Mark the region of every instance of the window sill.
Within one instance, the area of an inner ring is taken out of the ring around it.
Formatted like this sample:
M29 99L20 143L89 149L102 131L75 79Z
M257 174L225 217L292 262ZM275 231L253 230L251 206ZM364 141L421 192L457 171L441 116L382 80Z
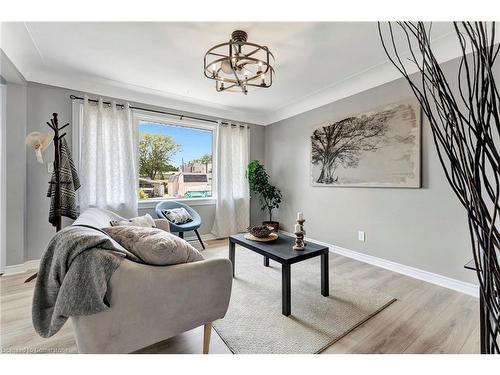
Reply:
M215 205L216 205L216 199L212 197L210 198L188 198L172 199L168 199L185 204L189 206ZM150 200L146 200L138 201L138 208L141 209L151 208L155 208L158 203L167 199L148 199Z

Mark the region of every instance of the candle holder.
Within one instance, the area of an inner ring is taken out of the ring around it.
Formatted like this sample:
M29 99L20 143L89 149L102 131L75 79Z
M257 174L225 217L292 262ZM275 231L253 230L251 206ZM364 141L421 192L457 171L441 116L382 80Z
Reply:
M298 231L300 232L295 232L296 237L294 246L293 247L294 250L304 250L305 246L304 239L303 241L304 236L303 232Z
M303 225L305 221L306 220L302 219L297 221L298 226L299 224L300 230L294 232L296 236L295 243L293 247L294 250L304 250L306 244L304 240L305 232Z
M306 233L305 228L304 230L304 225L305 219L300 219L302 220L297 220L297 222L300 226L300 230L303 234L303 238L305 237ZM306 246L307 244L304 239L303 241L303 245Z

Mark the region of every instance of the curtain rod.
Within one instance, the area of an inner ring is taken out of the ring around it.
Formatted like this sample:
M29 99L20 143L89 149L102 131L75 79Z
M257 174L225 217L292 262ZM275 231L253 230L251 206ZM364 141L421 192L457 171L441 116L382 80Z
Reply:
M209 119L175 113L139 107L134 106L130 106L129 108L143 111L155 113L168 115L180 118L181 121L184 117L185 118L213 123L218 123L218 121ZM84 100L84 98L76 96L72 94L70 97L71 100ZM100 100L92 99L88 99L89 102L98 103ZM103 101L103 104L107 105L111 105L111 102ZM237 127L235 126L246 127L243 125L231 124L231 126ZM116 104L117 107L124 107L124 104ZM222 125L228 125L231 123L225 122L221 122ZM250 128L248 125L247 127L249 130Z

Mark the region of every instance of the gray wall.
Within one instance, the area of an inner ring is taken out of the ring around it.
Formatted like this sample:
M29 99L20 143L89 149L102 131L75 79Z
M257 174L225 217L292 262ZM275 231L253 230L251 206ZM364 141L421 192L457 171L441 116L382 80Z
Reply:
M49 200L46 196L49 177L46 164L42 165L37 162L33 153L29 152L26 162L27 168L27 188L26 197L27 201L26 248L25 260L39 259L48 242L54 233L54 229L48 222ZM52 113L57 111L61 122L71 121L72 104L69 95L84 96L78 91L29 82L27 88L27 101L28 105L26 134L32 131L44 131L46 127L45 122L50 118ZM251 125L251 137L250 158L264 161L264 127L256 125ZM195 207L202 217L203 225L200 229L200 233L205 234L211 231L215 213L215 205L204 205ZM13 247L8 251L12 253L7 265L21 263L22 259L20 247ZM44 153L45 162L51 162L53 158L53 149L49 148ZM259 212L255 212L255 202L251 203L251 220L258 220ZM139 214L149 213L153 214L154 209L139 209ZM67 137L68 143L71 144L71 130L68 126ZM140 103L130 103L144 107L162 109L157 107L150 106ZM89 97L96 97L90 93Z
M309 237L359 252L464 281L476 283L475 273L463 269L464 264L472 258L465 212L446 181L433 144L427 118L423 122L422 153L422 189L312 187L310 180L310 136L313 127L327 120L335 120L412 96L407 83L400 79L279 122L266 127L266 164L273 181L283 192L284 201L277 215L285 230L292 231L297 211L303 211L306 219L305 228ZM442 66L444 71L454 76L457 67L456 60ZM357 241L358 230L365 231L365 242Z
M26 196L27 202L26 239L26 260L39 259L48 242L55 232L54 227L48 222L49 200L46 196L50 177L46 164L53 161L54 148L52 144L43 152L44 164L38 163L34 154L29 149L26 160L27 172L27 188ZM70 92L66 90L44 85L28 83L27 92L28 92L27 133L34 131L48 131L46 123L52 116L53 111L58 113L58 118L62 124L71 120L71 103L69 98ZM71 145L71 127L67 127L67 142Z
M335 188L311 187L309 179L309 138L312 127L324 121L335 119L412 96L404 80L399 80L273 124L265 128L252 124L251 137L251 159L264 160L272 179L284 192L284 201L277 215L285 230L291 230L297 211L303 211L307 217L306 227L310 237L350 249L465 281L475 282L475 275L463 269L463 264L471 258L465 215L445 180L432 143L428 124L424 122L422 142L422 189L405 189ZM57 112L62 122L71 120L71 105L70 94L82 95L72 90L33 83L26 85L11 85L7 109L7 130L9 141L7 146L8 178L7 184L8 196L7 265L19 264L27 260L38 259L54 232L47 220L49 200L45 197L49 176L45 165L38 164L32 151L24 145L24 137L29 132L43 129L52 112ZM216 209L214 205L196 206L205 223L200 232L209 233ZM263 219L256 199L251 200L251 221L255 224ZM366 242L358 242L357 230L366 231ZM52 148L43 153L47 162L52 161ZM445 71L452 71L454 62L445 65ZM71 140L70 128L67 140ZM151 208L140 212L152 212Z
M26 154L25 150L26 124L26 86L8 83L7 86L6 108L7 144L7 157L6 174L7 178L6 227L6 265L22 263L24 258L25 238L25 208L26 186ZM20 249L24 251L11 251L14 249Z
M6 135L5 154L6 160L5 164L6 170L6 199L5 212L6 222L5 235L6 255L5 260L7 265L23 263L25 256L25 213L26 181L26 156L25 149L27 99L27 90L26 83L14 66L0 49L1 69L0 75L2 78L2 82L6 83L6 111L5 115Z

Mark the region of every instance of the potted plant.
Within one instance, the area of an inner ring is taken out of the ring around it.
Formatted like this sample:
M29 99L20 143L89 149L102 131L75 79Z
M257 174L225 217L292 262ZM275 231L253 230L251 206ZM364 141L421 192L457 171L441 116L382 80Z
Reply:
M262 211L267 211L269 215L269 221L264 221L263 224L272 227L277 232L279 228L279 222L272 220L272 210L279 207L282 197L281 191L269 183L269 177L263 165L257 160L253 160L248 164L246 176L249 182L249 187L251 192L259 197Z

